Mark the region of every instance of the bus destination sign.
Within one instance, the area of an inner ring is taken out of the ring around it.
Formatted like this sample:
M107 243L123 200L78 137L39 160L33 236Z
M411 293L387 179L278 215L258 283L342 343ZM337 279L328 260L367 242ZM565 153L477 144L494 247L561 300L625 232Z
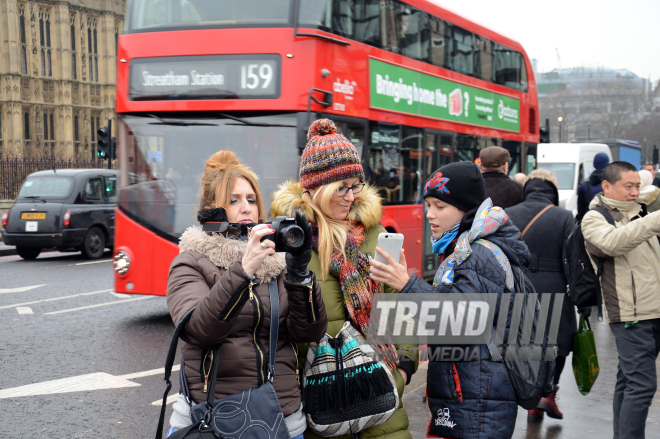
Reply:
M473 87L387 63L370 58L370 106L375 108L482 126L518 132L520 128L520 103L519 99Z
M202 56L160 57L135 59L131 61L129 98L134 101L153 100L203 100L226 99L271 99L278 98L280 93L280 55L212 55Z

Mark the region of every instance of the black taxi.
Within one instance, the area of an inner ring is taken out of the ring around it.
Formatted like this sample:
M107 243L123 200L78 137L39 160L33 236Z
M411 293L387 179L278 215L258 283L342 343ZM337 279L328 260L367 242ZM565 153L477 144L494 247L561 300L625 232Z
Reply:
M117 197L117 171L100 169L64 169L35 172L29 175L23 183L14 205L2 215L2 239L6 244L15 246L18 254L25 259L35 259L44 248L56 248L61 251L80 251L89 259L101 258L106 248L112 248L114 237L114 220Z

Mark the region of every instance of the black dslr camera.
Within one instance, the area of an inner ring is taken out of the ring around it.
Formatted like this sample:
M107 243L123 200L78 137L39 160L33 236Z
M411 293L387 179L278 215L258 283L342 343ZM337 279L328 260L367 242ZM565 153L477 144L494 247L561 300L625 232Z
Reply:
M272 240L275 244L275 252L294 252L300 249L305 242L305 231L297 224L294 217L278 216L271 222L271 229L275 231L274 234L266 236L261 240Z

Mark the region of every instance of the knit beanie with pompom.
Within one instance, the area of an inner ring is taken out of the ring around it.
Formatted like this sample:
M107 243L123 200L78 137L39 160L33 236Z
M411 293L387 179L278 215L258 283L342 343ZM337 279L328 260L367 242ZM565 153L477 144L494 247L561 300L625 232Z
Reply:
M360 159L356 149L347 138L337 132L334 122L328 119L320 119L313 122L309 129L307 137L308 141L302 155L300 171L300 178L303 188L307 189L316 187L349 178L357 177L364 181L364 174Z

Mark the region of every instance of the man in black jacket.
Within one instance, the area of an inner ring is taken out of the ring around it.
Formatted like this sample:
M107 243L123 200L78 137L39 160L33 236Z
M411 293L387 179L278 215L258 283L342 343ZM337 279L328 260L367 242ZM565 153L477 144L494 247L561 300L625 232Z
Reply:
M587 181L583 181L578 190L578 203L576 220L581 220L584 215L589 211L589 205L591 201L598 193L602 192L602 178L604 168L608 166L610 162L609 157L606 153L601 152L596 154L593 161L594 170Z
M490 197L494 206L498 206L505 209L513 206L523 201L523 190L521 186L508 177L508 173L510 156L509 152L504 148L496 146L490 146L480 151L480 168L483 174L486 190L486 198Z

